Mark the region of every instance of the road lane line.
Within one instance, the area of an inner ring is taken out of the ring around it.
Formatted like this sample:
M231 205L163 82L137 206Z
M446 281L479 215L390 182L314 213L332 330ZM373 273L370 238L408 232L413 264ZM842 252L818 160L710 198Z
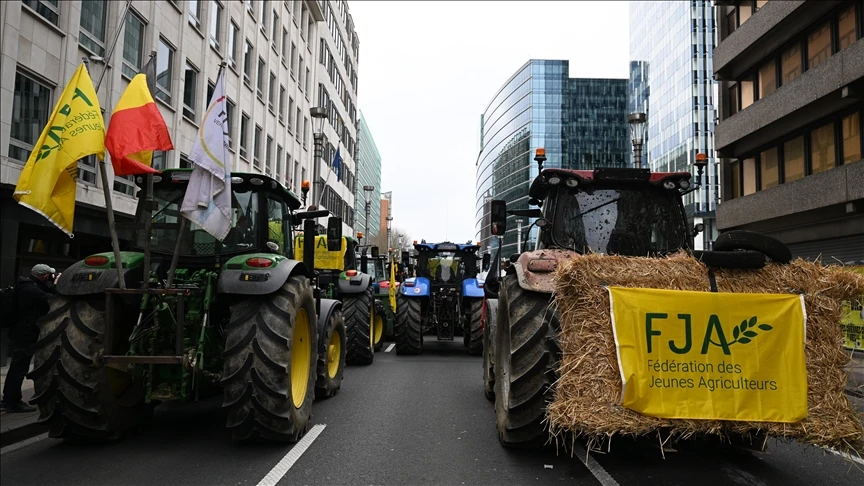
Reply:
M258 486L275 486L309 447L326 426L325 424L317 424L310 429L307 433L258 484Z
M864 459L858 456L854 456L847 453L844 453L828 447L824 447L822 448L834 454L844 458L849 459L856 463L860 465L864 465Z
M604 486L618 486L619 484L599 463L586 453L585 449L579 445L575 445L574 450L575 454L583 463L596 479Z
M394 347L395 347L395 343L391 343L391 345L384 351L387 352L391 352Z
M34 437L7 446L0 449L0 455L4 455L10 452L12 452L36 443L45 439L48 438L48 433L44 433Z

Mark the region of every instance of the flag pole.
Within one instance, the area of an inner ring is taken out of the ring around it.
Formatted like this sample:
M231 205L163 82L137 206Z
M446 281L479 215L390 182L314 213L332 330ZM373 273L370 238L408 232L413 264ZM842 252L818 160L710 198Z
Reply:
M151 268L151 249L152 213L154 202L154 198L153 194L154 190L154 182L152 173L146 173L146 185L145 202L143 210L144 220L144 232L145 236L144 249L144 275L141 286L144 290L149 287L150 274ZM155 67L155 63L157 51L151 51L150 58L145 66L145 76L147 79L148 88L152 96L155 90L155 68L153 71L153 76L150 76L148 70Z

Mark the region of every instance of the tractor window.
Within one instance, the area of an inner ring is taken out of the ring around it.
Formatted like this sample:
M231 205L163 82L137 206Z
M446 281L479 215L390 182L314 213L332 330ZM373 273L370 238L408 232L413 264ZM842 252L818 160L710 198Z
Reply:
M152 218L152 223L178 223L177 227L166 229L152 229L151 234L151 248L152 252L172 254L179 237L181 255L192 256L227 254L248 251L257 247L258 213L258 200L257 193L250 191L243 192L235 190L232 194L232 207L231 211L232 227L224 241L220 242L196 224L190 222L187 231L179 236L180 208L185 195L186 185L172 184L172 187L158 187L154 189L154 198L156 205ZM137 230L136 235L136 246L143 248L146 236L143 230ZM142 215L139 208L138 220L141 221Z
M292 242L290 221L287 217L291 215L284 201L268 196L267 200L268 212L268 233L267 246L269 250L290 257L292 253L291 242ZM276 250L274 245L279 245Z
M646 256L673 252L685 246L684 216L678 204L677 193L666 189L645 188L596 189L590 192L578 189L563 190L556 205L552 236L557 245L583 253L591 252L632 256Z
M439 284L454 284L466 278L470 278L475 276L477 272L475 258L463 252L457 252L439 251L437 252L422 252L420 256L420 266L418 274L428 278Z
M373 281L389 280L389 274L384 272L384 261L381 257L370 261L373 265L368 266L373 277Z

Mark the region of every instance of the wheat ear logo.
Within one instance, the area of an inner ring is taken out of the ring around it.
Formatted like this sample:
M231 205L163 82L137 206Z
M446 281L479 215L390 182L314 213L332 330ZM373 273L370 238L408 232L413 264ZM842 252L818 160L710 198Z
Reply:
M754 316L749 319L743 320L740 325L736 326L733 330L733 341L729 343L730 345L736 343L745 344L749 343L759 335L757 329L763 331L772 331L774 327L766 323L757 324L758 320L757 316Z

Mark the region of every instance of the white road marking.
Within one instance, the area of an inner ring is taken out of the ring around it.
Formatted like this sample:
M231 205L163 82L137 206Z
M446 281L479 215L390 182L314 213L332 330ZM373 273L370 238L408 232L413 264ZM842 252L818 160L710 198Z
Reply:
M834 454L844 458L849 459L856 463L860 465L864 465L864 460L860 456L856 456L841 452L829 447L824 447L822 448Z
M391 345L384 351L387 352L391 352L394 347L395 347L395 343L391 343Z
M10 452L12 452L36 443L48 438L48 433L43 433L43 434L9 445L0 449L0 455L4 455Z
M597 480L604 486L618 486L619 483L600 465L586 452L584 448L579 445L575 445L574 451L576 456L578 457Z
M283 458L258 484L258 486L275 486L309 447L326 426L325 424L317 424L310 429L307 433Z

